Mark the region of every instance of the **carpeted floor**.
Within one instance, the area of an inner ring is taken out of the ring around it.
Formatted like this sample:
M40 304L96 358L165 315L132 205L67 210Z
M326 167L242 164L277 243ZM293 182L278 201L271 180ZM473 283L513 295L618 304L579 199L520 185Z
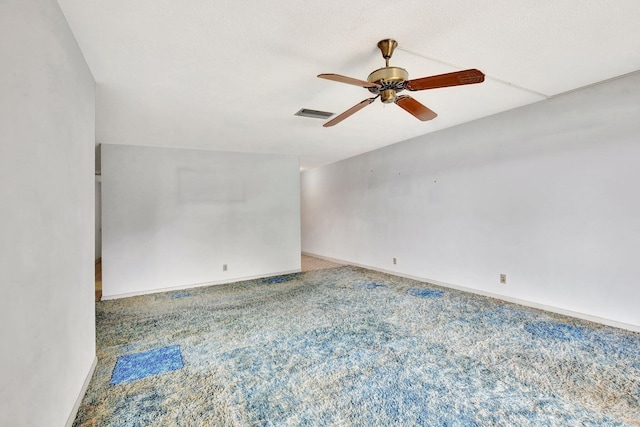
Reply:
M99 363L75 421L74 426L551 426L640 426L640 334L633 333L358 268L345 266L272 278L97 303L97 342Z

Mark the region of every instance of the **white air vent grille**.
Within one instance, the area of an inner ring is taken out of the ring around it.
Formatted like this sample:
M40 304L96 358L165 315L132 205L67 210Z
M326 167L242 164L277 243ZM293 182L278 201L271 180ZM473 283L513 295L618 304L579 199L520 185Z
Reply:
M335 113L328 112L309 109L302 108L294 115L300 116L321 119L326 119L334 115Z

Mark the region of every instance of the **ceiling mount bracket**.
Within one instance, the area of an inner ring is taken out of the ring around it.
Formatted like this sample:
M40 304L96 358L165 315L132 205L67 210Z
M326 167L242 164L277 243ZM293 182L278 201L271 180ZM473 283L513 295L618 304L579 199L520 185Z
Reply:
M386 67L389 67L389 60L393 54L394 51L397 46L397 42L392 39L385 39L378 42L377 46L381 51L383 57L386 63Z

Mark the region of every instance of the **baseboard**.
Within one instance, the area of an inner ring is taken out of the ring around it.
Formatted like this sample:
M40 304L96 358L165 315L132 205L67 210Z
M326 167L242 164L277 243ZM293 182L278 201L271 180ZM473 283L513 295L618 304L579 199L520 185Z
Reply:
M291 270L261 275L249 276L227 279L216 281L193 284L182 285L173 287L169 287L149 290L118 294L110 295L102 295L101 301L118 299L144 295L153 294L171 291L191 289L201 287L226 284L231 283L264 278L296 273L302 272L301 269Z
M71 427L77 415L80 406L92 378L97 365L98 360L96 355L93 361L89 371L86 377L80 392L78 396L66 423L64 427Z
M592 322L640 333L640 326L621 322L556 307L493 293L480 290L433 280L426 278L400 273L401 272L387 270L371 266L328 257L306 252L301 252L305 255L337 263L351 265L375 271L419 281L474 294L480 295L524 306L539 309Z

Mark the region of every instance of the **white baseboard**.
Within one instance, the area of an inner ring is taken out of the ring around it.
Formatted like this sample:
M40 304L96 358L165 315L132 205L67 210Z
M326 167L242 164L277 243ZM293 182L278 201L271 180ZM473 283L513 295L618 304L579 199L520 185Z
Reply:
M98 360L96 355L93 361L82 387L70 414L66 423L64 427L71 427L77 415L79 408L84 397L93 375L97 365Z
M475 289L410 275L366 265L350 262L343 260L327 257L316 254L305 252L301 252L305 255L341 264L346 264L368 269L388 274L445 287L488 297L520 305L577 318L605 325L640 333L640 326L626 323L560 308L525 300Z
M109 300L125 298L136 296L159 293L171 291L191 289L200 287L225 284L244 281L290 274L302 272L300 269L286 271L266 274L267 275L259 275L233 278L229 279L225 279L218 281L207 282L195 284L189 284L172 287L161 288L134 292L110 295L103 295L101 300Z

